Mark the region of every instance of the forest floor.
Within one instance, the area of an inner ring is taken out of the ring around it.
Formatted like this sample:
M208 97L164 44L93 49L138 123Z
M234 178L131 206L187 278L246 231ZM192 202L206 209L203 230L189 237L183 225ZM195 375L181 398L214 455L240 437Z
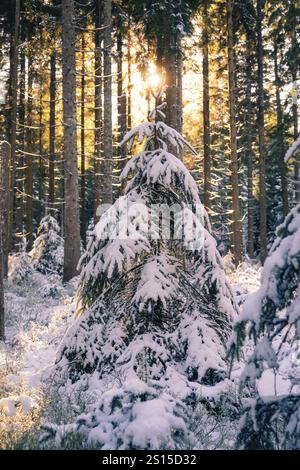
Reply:
M57 278L44 276L33 271L28 277L26 281L19 283L8 280L5 297L6 307L6 330L7 342L0 345L0 448L24 448L23 438L43 415L43 411L47 405L43 385L43 375L54 363L58 346L71 323L76 306L74 295L77 280L63 286ZM237 271L227 267L227 273L238 303L242 305L247 295L260 287L260 270L259 266L244 262ZM262 381L260 388L263 394L273 394L273 379L268 375ZM37 444L29 440L27 435L25 447L33 447ZM234 371L234 375L237 379L242 367L237 366ZM15 263L15 259L11 259L11 266Z

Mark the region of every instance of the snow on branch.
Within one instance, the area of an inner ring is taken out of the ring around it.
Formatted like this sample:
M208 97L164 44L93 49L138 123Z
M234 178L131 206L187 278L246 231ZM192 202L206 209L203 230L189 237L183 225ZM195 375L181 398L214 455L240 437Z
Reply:
M285 155L284 160L287 163L296 151L300 145L300 135L298 138L292 145L288 150Z
M137 138L139 143L143 142L146 137L147 140L155 138L155 131L159 140L160 137L163 141L167 141L170 145L174 146L177 150L181 150L183 146L187 146L192 153L196 155L197 153L189 143L174 129L168 126L162 121L155 122L157 123L147 122L137 126L126 134L120 144L122 146L128 143L129 150L132 148L135 138Z

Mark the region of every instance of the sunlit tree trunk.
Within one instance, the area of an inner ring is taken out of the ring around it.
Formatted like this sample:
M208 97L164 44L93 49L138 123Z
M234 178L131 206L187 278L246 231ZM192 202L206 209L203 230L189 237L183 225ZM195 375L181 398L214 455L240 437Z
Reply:
M86 173L85 150L85 87L85 38L83 32L82 37L82 54L81 61L82 59L81 76L81 184L80 188L81 198L81 237L84 248L86 245L87 215L86 208Z
M210 124L210 104L209 81L209 61L208 38L208 17L207 4L205 1L203 8L203 44L202 48L203 58L203 137L204 159L204 204L206 209L209 210L211 206L210 196L211 194L211 167Z
M15 176L16 154L16 132L17 110L17 97L18 75L18 52L19 36L20 14L20 0L15 0L15 13L13 35L11 42L11 46L12 50L10 56L11 59L10 64L10 89L11 93L9 99L10 112L9 115L9 124L10 132L9 139L11 146L10 182L10 200L9 207L10 205L9 218L9 250L11 250L13 245L14 208L15 194Z
M228 51L228 68L229 90L230 123L231 165L230 163L231 176L232 205L233 237L233 250L236 267L242 260L243 251L242 228L239 197L239 181L238 166L237 143L236 112L236 100L235 77L234 44L232 9L232 0L227 0L227 29L228 35L227 39Z
M26 202L26 227L27 249L31 250L33 242L33 155L34 151L33 146L33 132L32 128L33 124L33 74L33 67L32 52L30 51L28 58L28 89L27 110L27 114L25 140L26 143L25 148L27 149L26 158L26 179L25 183L26 195L25 194Z
M117 69L118 79L117 83L118 101L118 142L120 143L124 136L127 131L127 122L126 105L127 97L124 91L123 68L123 40L122 35L123 34L119 33L117 39ZM118 175L123 169L125 165L126 161L126 148L124 147L120 147L120 151L118 167Z
M246 99L247 113L246 120L247 124L246 147L247 171L247 253L250 258L254 258L254 208L253 185L253 165L254 161L253 146L253 111L251 91L252 83L252 72L253 68L252 57L252 41L248 34L247 36L246 43L247 50L246 51L246 59L247 63L246 68Z
M44 173L43 150L43 145L42 141L43 133L43 79L41 74L39 80L39 106L38 111L39 133L39 143L38 148L39 148L38 171L38 198L40 202L39 219L43 216L45 208L43 199L44 197ZM51 114L51 101L50 103L50 116Z
M130 31L128 31L127 38L127 76L128 80L127 95L127 124L129 131L132 127L132 72L131 67L132 63L131 52L131 38Z
M291 61L290 66L293 84L292 110L293 116L293 132L294 142L298 139L299 135L298 120L298 92L297 75L297 71L299 68L299 46L297 40L297 35L296 30L297 24L296 3L291 2L291 18L292 20L290 25L291 31L292 58ZM294 165L295 193L295 198L296 202L300 202L300 151L296 152L296 157Z
M15 204L14 231L16 237L15 244L20 247L22 242L23 226L23 222L25 213L24 208L24 179L25 174L24 170L25 162L25 104L26 82L26 58L24 49L22 49L20 53L20 62L19 85L19 95L18 118L18 130L17 137L18 151L15 158L16 163L15 174L15 187L16 191ZM22 42L26 40L22 31L21 36Z
M286 164L284 160L285 154L284 141L283 116L280 95L280 91L281 87L280 82L280 78L278 66L278 48L277 43L275 37L274 44L274 72L275 76L276 96L276 103L277 125L277 134L280 163L281 189L282 198L283 206L283 215L286 216L289 210L288 203L287 174Z
M257 41L257 52L258 74L258 130L259 152L259 202L260 224L260 253L262 264L265 260L267 255L267 234L266 211L265 167L265 157L266 153L265 144L265 131L264 127L265 123L264 82L264 77L263 66L264 56L262 32L264 13L265 0L257 0L257 21L256 25Z
M9 207L10 195L9 178L6 176L9 175L10 160L11 154L11 147L9 142L1 142L0 151L0 231L2 235L2 243L3 265L3 276L6 277L8 272L8 261L9 239Z
M101 195L101 204L112 204L112 159L113 155L112 136L112 66L111 59L112 39L111 35L112 21L112 0L104 0L103 20L104 32L103 36L104 38L104 104L103 115L103 151L104 153L102 163L102 182L101 186L102 190Z
M94 97L95 107L94 116L95 120L94 143L95 154L94 163L94 220L96 220L96 213L101 201L100 197L101 193L101 171L102 149L103 140L102 136L103 118L103 90L102 75L103 77L102 68L102 52L101 48L102 38L102 33L100 29L102 25L102 1L97 0L96 4L95 21L95 54L94 58L95 62L95 91Z
M78 177L77 158L76 123L76 79L75 56L75 17L74 4L73 0L62 0L62 60L63 82L63 112L64 134L64 196L65 207L64 214L64 271L63 275L64 281L68 281L77 274L76 270L80 254L80 234L79 211Z
M50 111L49 134L49 163L48 161L49 169L49 206L51 210L52 215L54 215L55 193L55 155L56 121L56 53L55 51L51 54L50 61Z

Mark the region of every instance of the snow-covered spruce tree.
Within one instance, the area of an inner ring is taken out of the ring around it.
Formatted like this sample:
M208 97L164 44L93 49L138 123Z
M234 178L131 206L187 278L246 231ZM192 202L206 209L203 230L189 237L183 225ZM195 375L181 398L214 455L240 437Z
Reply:
M105 390L95 412L79 418L69 429L84 433L90 442L104 449L163 449L178 448L188 440L194 441L186 425L187 410L193 408L203 391L219 383L226 376L225 345L231 332L231 325L236 309L209 226L208 218L201 204L195 182L182 162L168 151L176 148L179 154L186 143L180 134L159 120L138 126L126 135L123 142L131 147L136 139L145 146L142 152L130 160L120 178L128 181L125 193L105 212L97 225L80 262L81 271L78 290L79 306L77 319L64 338L58 355L57 370L65 371L73 383L83 382L87 388L90 381L99 380L97 388ZM161 206L172 208L170 216L170 231L161 216ZM107 392L108 382L111 387Z
M63 249L63 238L59 235L60 231L59 226L55 218L50 213L41 219L41 221L38 230L38 235L34 243L33 249L30 253L32 264L35 269L43 274L62 274L64 250Z
M245 448L280 449L300 449L300 310L299 306L300 270L300 204L289 213L282 225L278 227L275 240L270 253L263 268L261 288L247 299L243 312L234 326L234 332L230 344L230 355L238 357L247 336L254 340L255 347L248 359L247 363L241 378L241 387L249 386L254 396L245 407L243 419L238 441L238 445ZM287 369L291 388L291 394L286 395L274 393L273 397L260 397L257 388L258 381L266 370L273 370L275 376L283 360L289 365Z

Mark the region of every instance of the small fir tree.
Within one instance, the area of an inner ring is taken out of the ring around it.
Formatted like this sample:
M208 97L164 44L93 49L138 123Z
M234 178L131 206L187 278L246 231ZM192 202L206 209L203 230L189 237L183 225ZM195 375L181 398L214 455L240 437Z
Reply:
M80 262L81 271L78 292L79 301L78 318L66 335L60 348L57 367L66 372L73 383L82 380L87 385L90 376L107 384L107 380L115 381L111 389L104 393L95 413L77 421L76 427L101 448L127 449L178 448L185 442L193 439L186 425L187 407L193 407L201 395L203 385L213 386L221 381L226 374L225 345L231 332L231 325L236 309L210 229L207 215L200 201L197 186L184 164L170 152L170 147L180 154L184 145L189 146L178 132L157 119L161 111L159 107L152 115L155 121L138 126L126 135L123 142L131 148L136 138L145 148L128 163L120 177L128 182L125 193L104 213L89 240L87 248ZM169 228L162 217L162 205L170 209Z
M41 221L38 230L38 235L34 243L33 249L30 254L31 256L32 264L35 269L43 274L62 274L63 266L63 258L64 254L63 243L63 238L59 235L60 231L58 223L52 215L48 214Z

